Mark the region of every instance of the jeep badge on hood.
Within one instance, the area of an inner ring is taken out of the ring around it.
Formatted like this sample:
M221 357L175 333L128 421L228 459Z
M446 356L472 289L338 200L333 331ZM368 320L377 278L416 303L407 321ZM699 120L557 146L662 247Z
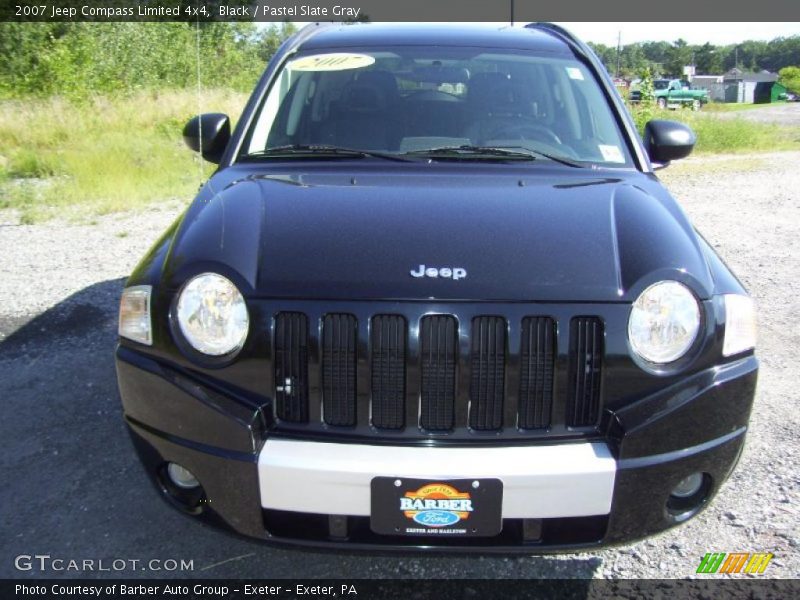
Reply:
M451 278L454 280L464 279L468 274L464 268L457 268L444 267L440 268L432 267L427 267L423 264L420 264L416 270L412 269L409 274L416 278L426 277L435 278Z

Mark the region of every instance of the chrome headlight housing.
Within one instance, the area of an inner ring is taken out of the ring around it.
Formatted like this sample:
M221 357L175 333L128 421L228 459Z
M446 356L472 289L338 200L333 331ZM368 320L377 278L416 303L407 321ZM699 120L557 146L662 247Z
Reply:
M230 354L238 350L243 346L249 330L249 317L245 301L238 289L230 280L216 273L203 273L192 278L184 286L180 293L175 312L180 330L183 336L193 348L203 354L211 356L221 356Z
M638 356L651 363L664 364L674 362L686 354L692 346L698 334L701 320L700 306L695 296L688 287L676 281L663 281L650 286L642 292L633 305L628 324L628 334L631 347Z

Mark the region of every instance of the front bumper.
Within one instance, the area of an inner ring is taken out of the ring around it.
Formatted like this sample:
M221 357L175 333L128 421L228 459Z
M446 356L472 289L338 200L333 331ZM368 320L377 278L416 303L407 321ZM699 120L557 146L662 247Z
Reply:
M346 444L270 436L261 409L248 398L220 392L212 383L121 346L117 353L117 371L125 415L134 444L150 478L168 501L193 516L255 538L314 546L335 546L459 550L544 552L635 540L668 528L695 514L696 510L677 516L665 508L672 488L686 476L699 471L708 475L705 503L714 496L733 469L742 449L757 378L757 360L752 356L698 373L676 385L618 410L610 419L614 424L602 439L575 442L449 447L414 445ZM377 476L447 479L492 477L503 480L502 533L492 538L442 538L377 535L370 530L370 481ZM186 504L174 494L164 474L166 462L177 462L193 472L202 485L203 495Z
M266 509L311 513L369 517L371 482L375 477L392 477L440 480L498 478L503 481L502 518L546 518L584 516L607 514L610 510L616 469L614 459L604 443L580 443L543 446L437 448L433 447L371 446L366 451L363 445L268 439L259 455L258 464L261 504Z

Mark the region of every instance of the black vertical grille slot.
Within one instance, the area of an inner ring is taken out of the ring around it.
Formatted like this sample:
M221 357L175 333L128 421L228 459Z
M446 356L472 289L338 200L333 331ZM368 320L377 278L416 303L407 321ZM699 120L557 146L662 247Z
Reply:
M503 318L485 316L474 318L472 322L471 352L470 401L469 426L477 430L496 430L502 426L506 349L506 323Z
M523 429L535 429L546 428L550 425L553 395L555 344L555 325L552 319L545 317L525 317L522 322L520 365L520 385L518 415L519 419L518 426Z
M376 428L391 429L400 429L404 427L405 403L406 319L397 315L379 315L372 318L371 337L371 393L372 423Z
M274 367L276 414L278 418L285 421L302 423L308 421L308 319L303 313L280 313L276 316L275 331L275 360Z
M324 419L327 424L338 426L353 426L356 421L356 360L357 320L352 314L327 314L323 322L322 361L322 376Z
M603 349L603 324L597 317L580 317L572 319L570 335L570 393L567 408L567 425L577 427L596 425L599 419Z
M448 430L454 427L454 409L457 350L457 325L454 317L443 315L425 316L421 322L421 400L420 425L426 430Z

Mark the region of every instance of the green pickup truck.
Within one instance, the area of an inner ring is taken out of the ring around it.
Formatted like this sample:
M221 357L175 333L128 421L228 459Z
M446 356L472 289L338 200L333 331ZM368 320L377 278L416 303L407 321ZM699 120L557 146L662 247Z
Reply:
M653 82L655 99L657 104L660 108L678 108L684 106L689 107L696 111L709 101L708 91L704 89L692 89L688 83L677 79L658 79ZM635 103L641 101L641 92L638 90L632 90L630 97L630 101Z

